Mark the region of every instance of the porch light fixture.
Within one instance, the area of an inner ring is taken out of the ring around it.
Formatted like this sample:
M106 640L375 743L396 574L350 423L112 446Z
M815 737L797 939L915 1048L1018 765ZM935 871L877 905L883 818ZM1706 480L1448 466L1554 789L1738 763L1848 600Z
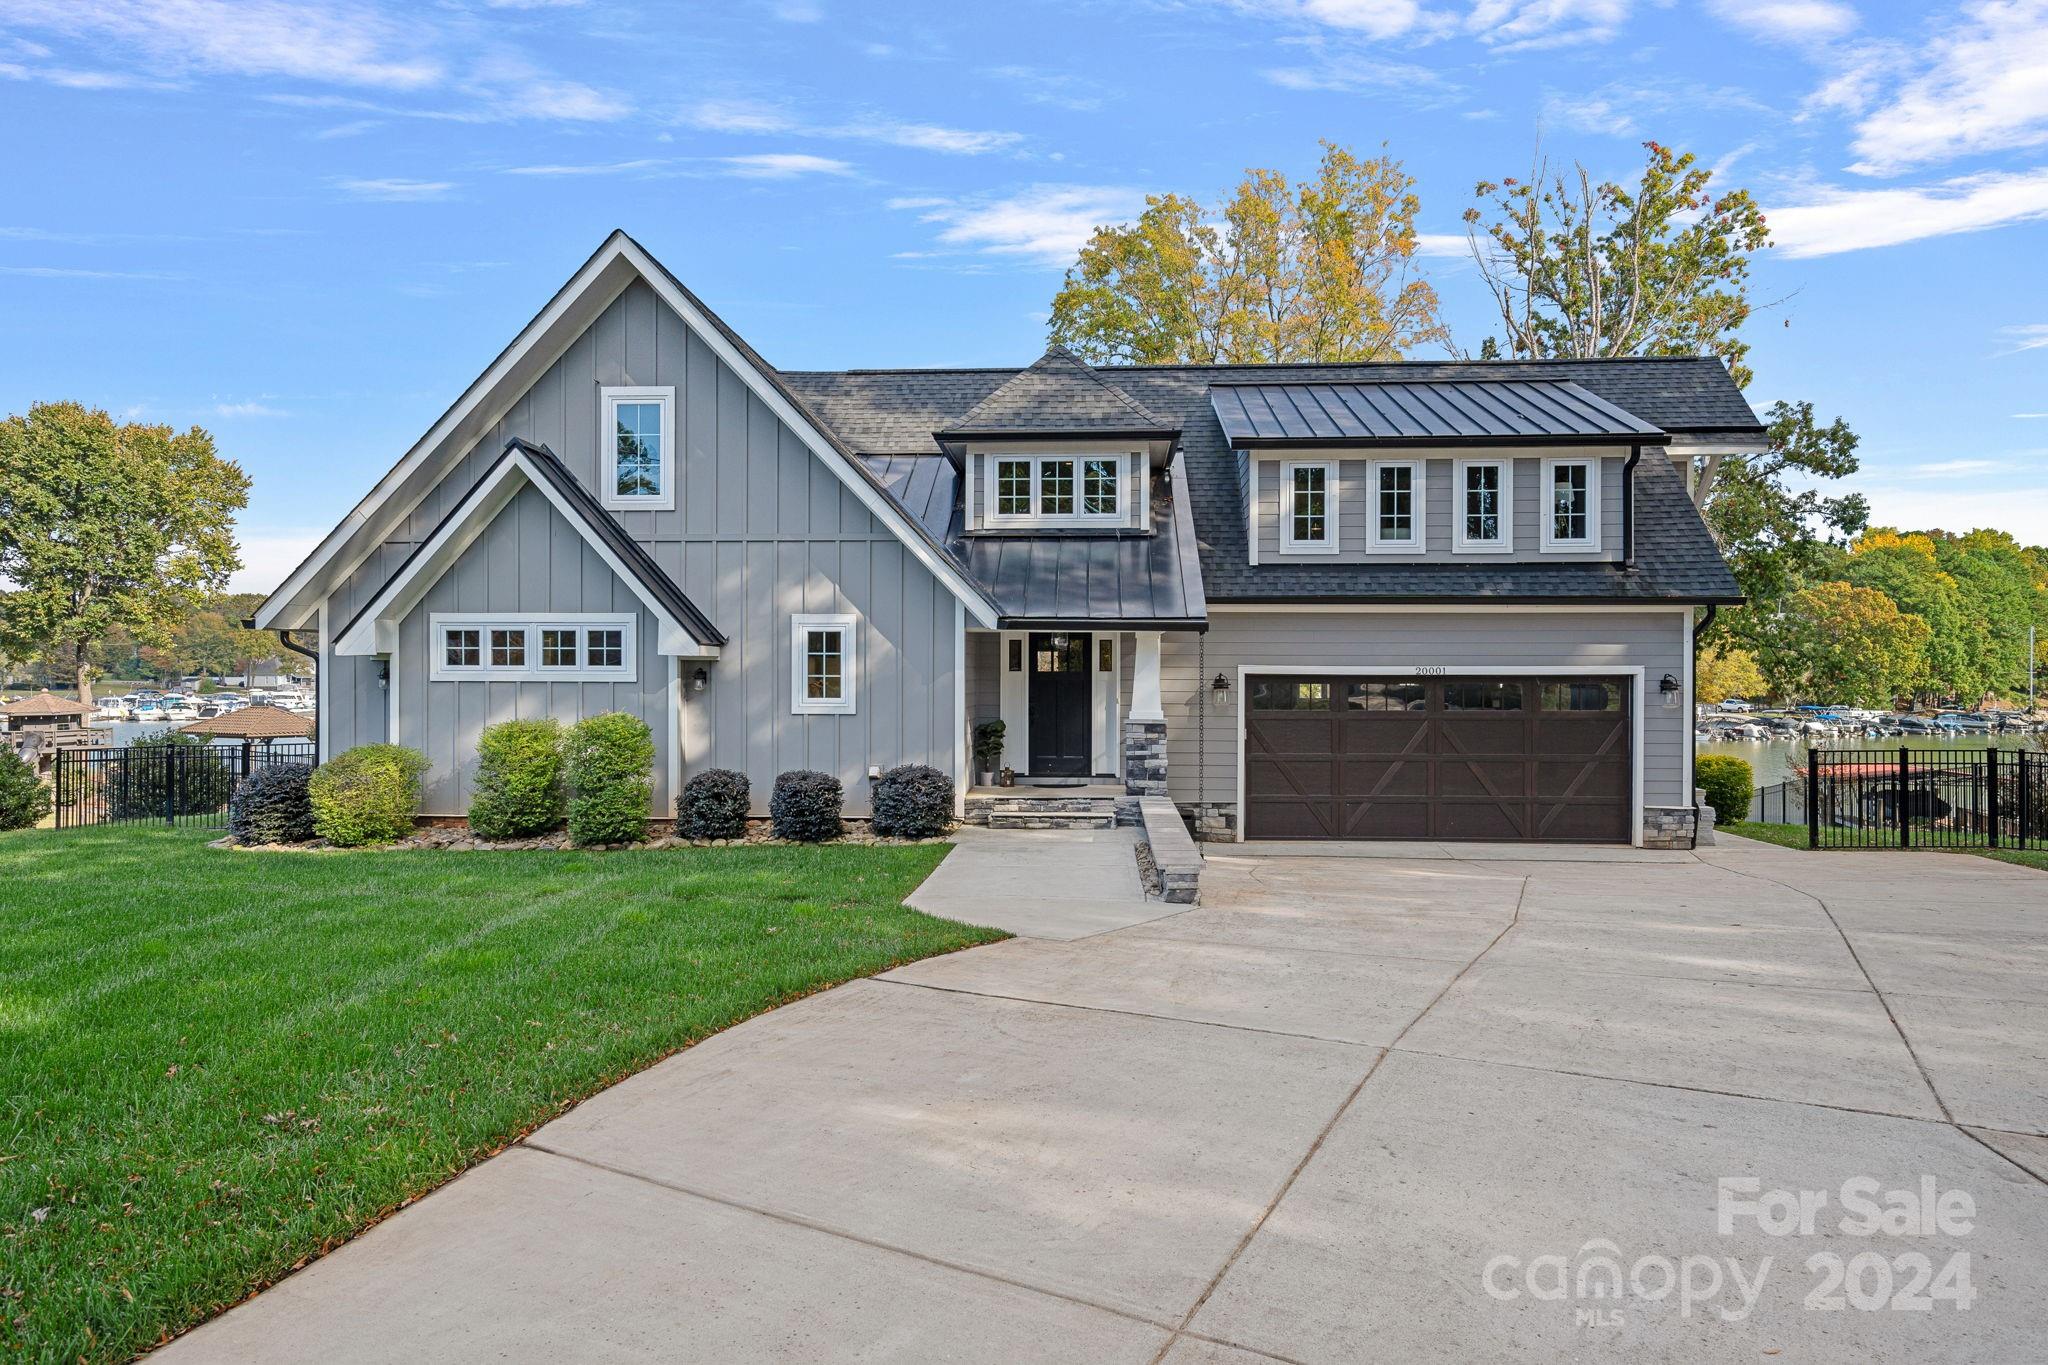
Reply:
M708 683L708 670L704 667L699 665L692 673L690 682L692 692L700 693L706 690Z
M1219 694L1227 693L1230 689L1231 685L1225 673L1219 671L1213 679L1210 685L1212 693Z
M1678 705L1680 686L1679 682L1673 674L1667 672L1660 680L1659 687L1664 706L1672 709Z
M1219 671L1210 682L1208 691L1212 709L1223 711L1229 709L1232 683L1225 673Z
M390 665L388 660L379 661L377 676L377 685L380 690L388 689L390 677Z

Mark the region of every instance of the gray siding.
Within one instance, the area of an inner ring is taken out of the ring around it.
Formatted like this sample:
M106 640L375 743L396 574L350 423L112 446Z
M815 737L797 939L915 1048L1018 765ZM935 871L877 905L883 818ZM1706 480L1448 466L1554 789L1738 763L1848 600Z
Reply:
M1644 746L1644 804L1650 806L1689 804L1689 715L1684 707L1664 707L1656 687L1664 672L1685 678L1686 617L1682 611L1610 612L1297 612L1216 612L1205 641L1192 634L1167 634L1162 648L1162 695L1167 716L1170 794L1177 802L1236 802L1238 698L1227 712L1212 707L1205 719L1206 743L1198 761L1196 708L1204 699L1203 679L1221 671L1235 683L1238 666L1374 667L1443 666L1450 668L1640 667L1645 671Z
M1513 552L1505 555L1453 554L1452 526L1457 511L1453 496L1454 459L1433 456L1424 461L1424 548L1419 554L1368 550L1369 462L1366 458L1338 458L1338 553L1286 553L1281 550L1280 525L1282 459L1262 458L1254 462L1258 475L1257 553L1260 564L1470 562L1487 559L1509 562L1596 562L1621 558L1622 472L1626 458L1607 457L1600 460L1601 548L1598 553L1542 551L1540 533L1545 507L1541 458L1515 458L1513 480ZM1405 458L1389 450L1386 461Z
M869 811L868 768L917 761L953 773L960 720L955 714L955 602L949 591L648 287L636 281L579 337L426 497L393 536L329 600L336 630L447 513L515 435L547 445L586 486L598 487L600 390L612 384L675 387L677 503L673 510L613 514L730 639L720 659L708 662L709 688L684 695L681 733L685 775L713 766L739 768L752 780L757 809L764 811L775 774L803 766L835 773L845 784L849 814ZM861 618L854 715L798 715L791 712L791 614L848 611ZM382 695L375 687L376 661L340 659L330 677L330 753L383 735ZM553 590L523 563L506 580L522 609L544 609L523 599ZM407 743L414 742L411 719L400 724ZM685 679L699 661L682 660Z

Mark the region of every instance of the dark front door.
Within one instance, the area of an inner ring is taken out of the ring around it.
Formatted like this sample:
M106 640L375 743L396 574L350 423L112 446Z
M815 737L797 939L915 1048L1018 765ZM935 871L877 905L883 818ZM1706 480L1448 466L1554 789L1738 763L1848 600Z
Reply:
M1349 676L1269 675L1249 678L1245 735L1245 827L1248 838L1492 840L1627 842L1632 803L1631 704L1629 679L1537 676L1410 679Z
M1083 633L1035 633L1029 636L1031 663L1028 685L1028 773L1033 776L1070 777L1087 776L1090 771L1092 677L1089 668L1091 635Z

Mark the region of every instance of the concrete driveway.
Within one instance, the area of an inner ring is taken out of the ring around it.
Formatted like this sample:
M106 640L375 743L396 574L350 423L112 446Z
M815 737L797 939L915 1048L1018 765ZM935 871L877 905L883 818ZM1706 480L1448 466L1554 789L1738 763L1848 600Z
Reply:
M1200 909L1147 906L1118 881L1126 834L976 836L920 894L928 906L1034 933L848 985L741 1025L618 1086L166 1352L187 1359L1056 1360L1211 1363L1277 1360L2016 1361L2048 1357L2048 876L1983 860L1936 854L1809 855L1742 843L1695 857L1589 861L1212 856ZM1897 1213L1868 1234L1842 1230L1864 1197ZM1082 879L1073 920L1058 916L1053 876Z

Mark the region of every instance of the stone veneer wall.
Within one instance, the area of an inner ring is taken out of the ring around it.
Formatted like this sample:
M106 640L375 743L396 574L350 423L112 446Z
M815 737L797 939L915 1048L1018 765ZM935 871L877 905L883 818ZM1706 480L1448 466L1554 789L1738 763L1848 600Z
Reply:
M1165 796L1167 792L1167 727L1164 721L1127 720L1122 725L1124 782L1127 793L1138 796Z
M1697 811L1692 807L1645 807L1643 815L1642 847L1656 849L1691 849L1694 845Z

